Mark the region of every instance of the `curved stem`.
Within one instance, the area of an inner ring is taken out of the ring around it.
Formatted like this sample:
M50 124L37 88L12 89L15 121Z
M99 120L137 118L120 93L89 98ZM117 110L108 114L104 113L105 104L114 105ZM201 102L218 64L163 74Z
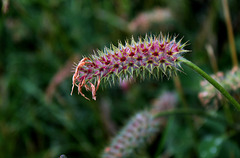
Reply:
M213 120L217 120L221 122L226 123L226 119L225 121L224 119L219 117L218 115L210 113L205 111L194 109L189 109L183 108L181 109L177 109L162 111L154 115L156 116L154 116L155 118L171 115L197 115L205 117Z
M226 90L216 81L201 69L196 65L190 61L189 61L186 59L182 58L181 60L183 63L191 68L199 74L215 87L217 89L228 99L230 103L234 105L234 107L240 111L240 105Z
M212 113L211 111L204 111L196 109L189 109L183 108L181 109L174 109L170 110L162 111L154 115L155 118L157 118L172 115L195 115L209 119L225 124L229 126L229 127L234 129L238 131L240 130L240 128L239 124L231 122L229 122L222 117L216 113Z

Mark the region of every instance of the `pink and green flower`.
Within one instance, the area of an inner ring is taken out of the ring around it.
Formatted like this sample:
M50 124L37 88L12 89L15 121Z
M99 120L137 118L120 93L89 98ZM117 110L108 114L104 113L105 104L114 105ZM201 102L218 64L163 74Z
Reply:
M86 90L92 92L92 98L96 101L96 91L98 90L101 80L109 80L117 78L126 79L124 78L129 78L132 76L138 76L142 75L143 79L147 71L150 74L158 76L159 74L170 75L180 68L180 58L182 57L183 53L189 51L184 49L185 43L181 45L181 40L176 43L176 37L172 38L166 37L161 34L157 37L147 36L143 39L141 38L136 42L132 37L131 43L127 42L123 46L120 42L118 48L112 45L110 49L106 47L103 51L99 51L95 54L87 58L83 58L75 68L75 72L72 79L73 83L71 95L73 91L75 85L78 87L78 91L84 98L89 99L82 93L82 89L84 86Z

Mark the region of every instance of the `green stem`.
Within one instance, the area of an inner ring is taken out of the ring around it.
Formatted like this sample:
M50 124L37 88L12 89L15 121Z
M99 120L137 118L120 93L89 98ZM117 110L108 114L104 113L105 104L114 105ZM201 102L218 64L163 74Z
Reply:
M226 123L226 121L218 116L218 115L207 112L200 110L192 109L188 109L184 108L182 109L177 109L162 111L154 116L155 118L171 115L197 115L205 117L213 120L217 120L221 122Z
M183 109L174 109L170 110L162 111L154 115L155 118L164 117L164 116L177 115L184 115L182 116L189 115L195 115L208 119L212 119L210 120L216 121L220 123L228 125L228 127L233 128L235 130L240 131L240 125L237 123L229 122L226 120L220 115L212 111L207 111L207 112L202 110L186 108L181 108Z
M182 58L181 60L183 63L191 68L199 74L208 81L217 89L228 99L230 103L234 105L234 107L240 111L240 105L226 90L216 81L201 69L196 65L190 61L189 61L186 59Z
M182 103L183 104L186 109L188 106L187 102L185 98L183 89L181 84L180 77L179 79L178 75L177 75L173 77L173 80L178 93Z
M225 118L218 114L213 111L206 111L195 109L189 109L191 108L185 109L187 108L183 108L181 109L174 109L170 110L162 111L154 115L155 118L164 117L164 116L177 115L184 115L182 116L191 115L197 115L197 116L212 120L220 123L225 124L230 128L231 128L237 131L240 131L240 125L237 123L228 122Z

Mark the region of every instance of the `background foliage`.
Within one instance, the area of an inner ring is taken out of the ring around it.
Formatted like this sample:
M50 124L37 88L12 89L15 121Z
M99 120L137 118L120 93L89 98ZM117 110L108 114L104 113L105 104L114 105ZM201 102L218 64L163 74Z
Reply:
M179 35L179 39L184 36L183 42L189 40L191 44L187 48L193 51L184 56L191 60L210 74L213 72L205 46L209 44L213 47L220 71L230 70L232 65L223 10L221 1L215 0L147 0L143 1L137 0L100 0L54 0L48 1L34 0L9 1L8 10L0 16L0 157L9 158L15 157L42 158L49 158L58 157L63 154L70 158L78 157L85 158L94 158L99 156L111 139L135 112L149 107L154 99L163 91L176 91L173 81L165 79L161 81L152 79L139 83L129 84L127 87L116 85L98 90L98 101L88 101L75 93L70 97L72 68L73 61L77 63L82 56L90 54L97 49L102 49L112 43L117 45L118 40L123 41L132 37L145 36L145 34L157 34L161 31L165 34ZM148 147L142 157L158 157L162 155L169 157L240 157L240 135L238 126L229 127L226 123L197 117L176 115L169 118L164 129L152 146ZM210 110L203 108L197 96L200 91L200 77L184 66L185 73L179 73L184 93L189 107ZM229 5L238 56L240 51L240 0L229 0ZM239 123L239 113L231 106L229 106L235 121ZM225 118L222 106L220 106L217 114ZM177 107L183 107L180 101Z

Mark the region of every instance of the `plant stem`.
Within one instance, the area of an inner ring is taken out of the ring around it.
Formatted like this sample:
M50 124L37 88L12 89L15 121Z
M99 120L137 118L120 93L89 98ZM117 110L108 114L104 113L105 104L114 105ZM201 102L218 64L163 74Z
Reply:
M219 115L213 111L207 111L207 112L202 110L186 108L181 108L183 109L174 109L170 110L162 111L154 115L155 118L161 117L173 115L184 115L182 116L189 115L196 115L200 116L204 118L213 120L227 125L235 130L240 131L240 127L238 123L229 122L226 120L220 115Z
M186 109L188 106L188 105L184 95L183 90L180 79L178 75L177 75L173 77L173 80L178 93L182 103Z
M229 42L230 44L231 54L233 63L233 67L237 68L238 66L238 62L236 50L234 39L234 35L233 32L231 20L229 11L228 2L227 0L222 0L223 7L224 13L227 29Z
M233 104L236 109L240 111L240 105L226 90L216 81L201 69L196 65L190 61L189 61L186 59L182 58L181 60L183 63L191 68L199 74L215 87L217 89L228 99L231 104Z
M205 111L193 109L188 109L184 108L182 109L177 109L162 111L159 113L155 115L155 118L171 115L197 115L205 117L213 120L217 120L223 123L227 123L226 120L225 120L217 115L215 114L217 113L213 114Z
M206 50L207 50L211 65L213 70L216 75L219 70L218 69L218 67L216 57L215 58L214 51L212 45L208 44L206 46Z

